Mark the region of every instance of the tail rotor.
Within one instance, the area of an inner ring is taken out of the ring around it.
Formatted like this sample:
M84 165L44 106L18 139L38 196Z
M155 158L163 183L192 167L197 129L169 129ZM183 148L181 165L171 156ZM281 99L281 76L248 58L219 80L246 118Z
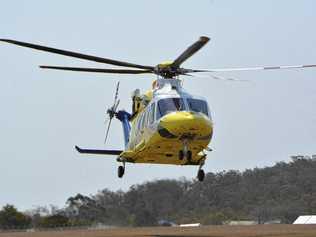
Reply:
M108 136L112 120L116 114L117 113L117 109L119 105L120 101L118 98L118 97L120 82L118 82L116 86L116 90L115 94L114 101L113 105L108 109L107 109L106 113L108 116L108 122L107 126L106 131L104 142L105 145L108 137Z

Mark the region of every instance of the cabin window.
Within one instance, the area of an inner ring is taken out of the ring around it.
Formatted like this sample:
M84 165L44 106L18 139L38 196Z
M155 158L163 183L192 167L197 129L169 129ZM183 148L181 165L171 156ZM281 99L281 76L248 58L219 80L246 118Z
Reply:
M167 99L162 99L158 101L156 110L157 118L158 119L163 116L169 113L177 111L181 111L185 110L185 104L182 98L165 98Z
M187 99L187 102L189 106L190 111L198 112L203 113L208 116L208 106L206 102L206 101L198 99Z
M139 118L137 123L138 131L142 130L141 129L141 126L143 118L143 114L141 114Z
M143 117L141 124L141 129L143 130L145 126L145 125L147 122L146 123L147 117L147 111L144 111L143 114L142 118Z
M149 114L149 122L151 125L154 121L155 111L155 103L152 103L150 107Z

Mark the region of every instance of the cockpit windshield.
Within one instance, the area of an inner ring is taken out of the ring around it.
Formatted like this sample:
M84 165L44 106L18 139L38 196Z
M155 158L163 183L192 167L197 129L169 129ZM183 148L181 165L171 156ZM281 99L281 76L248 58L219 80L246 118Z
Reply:
M162 99L158 101L157 106L158 104L157 115L157 119L169 113L177 111L181 111L185 110L185 104L183 99L181 98L165 98L167 99Z
M188 98L187 101L188 105L190 110L196 112L200 112L208 116L209 115L208 112L208 106L206 102L207 101L199 100L201 99L196 99Z

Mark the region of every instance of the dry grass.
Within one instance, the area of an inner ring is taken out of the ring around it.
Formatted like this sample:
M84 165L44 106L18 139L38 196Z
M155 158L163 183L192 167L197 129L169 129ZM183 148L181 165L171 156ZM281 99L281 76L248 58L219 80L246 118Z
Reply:
M316 225L258 225L254 226L208 226L187 228L171 227L158 227L136 228L119 228L103 230L79 230L57 231L30 232L12 233L0 233L0 237L74 237L107 237L111 236L116 237L151 237L169 237L173 236L176 237L187 236L196 237L200 236L221 237L316 237Z

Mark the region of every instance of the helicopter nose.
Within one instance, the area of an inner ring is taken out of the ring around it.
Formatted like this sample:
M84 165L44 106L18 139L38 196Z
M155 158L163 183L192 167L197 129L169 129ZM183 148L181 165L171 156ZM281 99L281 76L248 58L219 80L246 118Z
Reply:
M180 112L175 112L165 115L160 121L158 129L159 134L163 137L170 138L185 138L185 137L193 139L196 138L201 138L205 137L207 138L211 138L213 131L212 120L202 113L198 113L189 111L178 111Z

